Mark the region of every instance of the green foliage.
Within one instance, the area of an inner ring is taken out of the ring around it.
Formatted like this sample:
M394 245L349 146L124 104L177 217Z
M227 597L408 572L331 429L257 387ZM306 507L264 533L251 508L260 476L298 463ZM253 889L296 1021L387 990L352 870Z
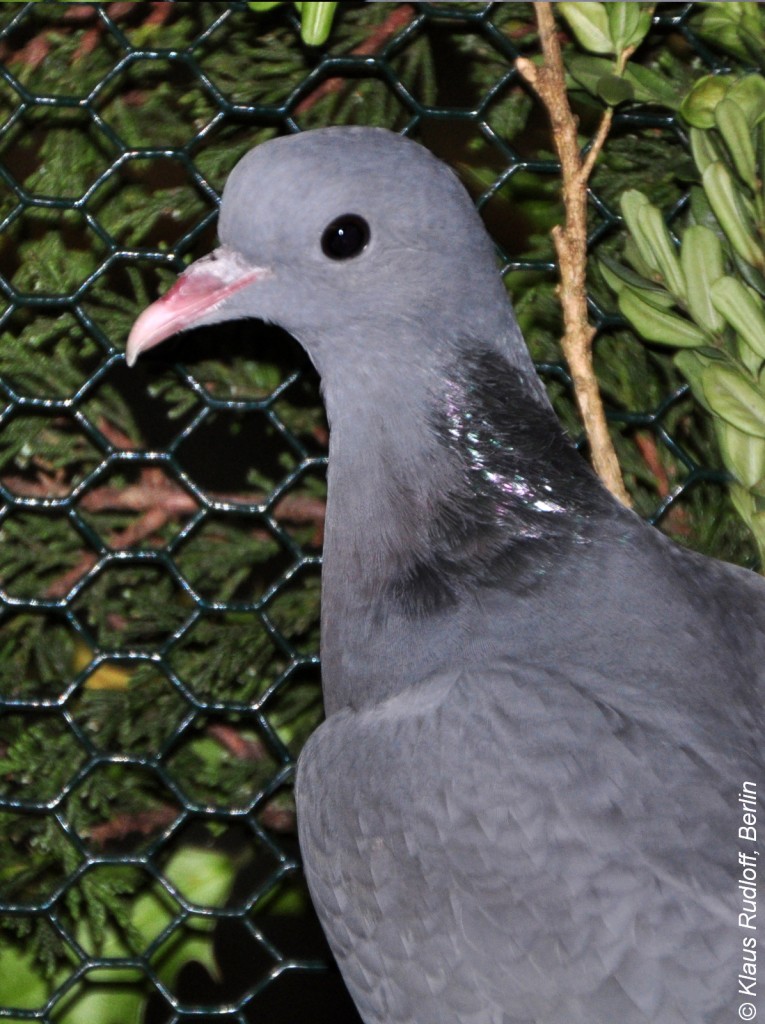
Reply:
M641 191L629 190L622 196L622 211L635 247L626 252L633 269L604 260L603 274L618 296L620 310L645 339L681 349L674 361L688 380L698 400L713 417L724 462L736 481L731 492L734 504L757 541L761 564L765 564L765 344L765 250L762 245L765 211L760 155L765 151L765 79L753 73L743 77L725 76L702 78L682 102L681 112L690 125L691 143L701 181L695 188L693 205L678 251L658 208Z
M568 22L578 41L586 50L598 54L610 54L618 56L628 49L635 48L643 41L651 26L652 4L638 3L629 4L619 3L566 3L559 4L558 10Z
M696 24L695 28L700 37L716 48L720 48L746 65L752 65L762 67L765 62L765 28L758 2L705 2L698 5L703 11Z
M672 107L675 103L671 82L653 69L629 62L629 58L645 39L651 27L654 4L638 3L561 2L557 4L557 10L568 23L576 38L587 54L575 53L569 55L566 66L575 83L608 106L616 107L626 102L659 103ZM591 55L612 55L610 60Z
M315 2L309 3L295 2L295 6L300 14L301 22L301 37L306 44L312 46L319 46L326 42L329 36L337 3L331 2ZM247 5L254 11L267 11L279 6L280 2L251 2Z
M172 922L179 908L169 889L135 869L110 865L84 876L80 889L73 889L71 902L77 940L83 950L103 957L122 958L146 951ZM58 938L45 927L31 927L21 919L6 919L2 924L16 932L16 939L0 945L0 1005L21 1010L40 1010L69 975L73 965ZM73 987L58 1005L57 1020L67 1024L76 1024L84 1019L95 1024L141 1024L148 991L139 969L114 967L91 971L88 980ZM235 866L231 858L209 849L186 845L170 858L162 873L169 884L189 899L209 908L220 907L227 899L234 883ZM220 975L209 938L215 920L196 915L162 941L150 958L157 979L172 987L184 965L193 960L203 965L214 978ZM109 917L103 912L106 906L112 908Z

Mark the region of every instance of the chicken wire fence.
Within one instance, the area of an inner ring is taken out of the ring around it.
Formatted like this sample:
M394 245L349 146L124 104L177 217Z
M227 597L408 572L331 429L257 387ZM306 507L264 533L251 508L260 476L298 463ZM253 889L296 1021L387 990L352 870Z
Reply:
M267 136L340 121L383 124L422 139L460 168L500 242L506 277L524 319L551 299L554 271L545 224L523 222L515 207L534 183L531 207L557 188L557 166L545 149L545 126L513 69L517 54L536 50L530 4L409 4L347 5L324 51L304 48L290 5L259 15L243 3L7 4L0 6L0 284L5 304L1 322L0 512L0 1019L56 1021L354 1019L302 889L289 787L299 746L320 718L317 624L326 435L314 374L290 339L254 324L194 334L127 371L122 352L131 320L191 257L210 249L221 184L241 153ZM675 376L656 374L659 384L627 387L610 412L626 467L647 461L655 476L640 509L656 522L672 517L681 534L693 494L722 494L721 475L687 429L689 398ZM661 4L653 44L681 50L698 67L720 64L693 30L694 4ZM682 129L666 111L618 113L617 130L640 149L682 140ZM593 249L607 243L618 223L614 199L596 180L591 203ZM551 390L565 405L569 378L548 346L534 350ZM593 296L592 315L605 333L619 323ZM684 194L667 195L670 213L682 209Z

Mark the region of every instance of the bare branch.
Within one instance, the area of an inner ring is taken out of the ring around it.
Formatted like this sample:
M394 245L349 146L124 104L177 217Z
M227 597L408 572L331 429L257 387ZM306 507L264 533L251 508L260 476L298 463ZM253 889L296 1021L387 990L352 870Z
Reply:
M578 123L568 102L563 61L551 2L534 2L544 61L539 67L524 57L515 62L519 72L540 97L550 118L554 142L561 166L563 200L565 209L565 224L553 229L553 238L558 259L560 276L559 293L564 319L563 351L571 372L576 399L589 441L594 468L609 490L625 505L631 505L608 429L602 402L593 368L592 347L595 331L588 318L586 282L587 236L587 191L589 178L609 132L613 115L610 109L605 112L585 158L581 152L577 135Z
M118 815L114 818L90 829L87 833L88 838L94 843L101 846L113 841L122 840L132 835L149 835L171 824L177 817L180 811L177 807L169 805L162 805L152 809L132 814L127 813Z
M235 727L221 723L215 723L208 726L207 733L211 736L235 759L253 762L259 762L268 759L269 755L265 746L260 740L244 737Z

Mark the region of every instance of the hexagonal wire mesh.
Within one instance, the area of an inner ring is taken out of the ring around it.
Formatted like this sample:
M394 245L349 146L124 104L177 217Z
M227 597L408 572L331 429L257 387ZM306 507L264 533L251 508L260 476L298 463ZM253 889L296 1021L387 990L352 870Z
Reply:
M527 99L512 64L521 49L534 46L529 4L379 4L371 22L350 4L323 54L305 52L287 7L260 18L240 3L4 4L0 12L2 192L2 417L2 708L0 804L2 828L0 1018L53 1020L297 1019L354 1018L335 981L321 989L326 954L300 888L289 787L296 751L320 714L317 668L317 580L323 511L322 475L326 438L311 370L289 340L254 325L185 339L179 366L164 352L127 374L122 353L132 316L189 257L210 247L220 187L240 153L265 136L334 121L383 123L422 138L458 163L478 148L491 171L470 181L488 215L499 201L498 234L516 234L515 251L529 250L530 229L513 220L502 195L531 176L555 185L556 164L514 138ZM701 480L721 480L676 433L685 391L674 379L646 404L612 412L613 419L672 455L681 471L644 511L656 520ZM716 64L690 26L693 4L664 4L655 29L692 50L698 63ZM531 256L503 254L509 283L554 279L549 249ZM593 193L593 246L618 222L611 197ZM678 136L672 117L620 114L621 125ZM472 62L481 65L482 90L459 90ZM549 381L566 383L565 370L541 353ZM593 314L604 331L617 322L593 302ZM188 966L193 960L224 976L211 981ZM215 359L219 345L226 350L226 370Z

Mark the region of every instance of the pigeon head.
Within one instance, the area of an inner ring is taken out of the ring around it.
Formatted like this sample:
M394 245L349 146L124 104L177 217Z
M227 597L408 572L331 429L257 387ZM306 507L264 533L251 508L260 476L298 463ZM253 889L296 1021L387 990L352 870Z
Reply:
M164 339L189 328L249 317L281 326L305 347L320 375L331 433L331 501L342 508L344 532L368 563L370 533L380 541L379 564L412 559L414 550L434 550L433 530L452 548L460 548L470 528L485 538L487 521L503 536L512 518L514 531L528 537L547 535L567 493L593 490L582 459L565 443L520 333L496 263L494 247L469 196L452 170L419 144L382 128L334 127L268 140L238 162L225 185L219 220L220 247L187 268L173 287L138 317L127 343L127 363ZM554 488L549 477L556 472L564 479Z
M470 335L495 340L507 335L510 310L496 266L493 246L466 191L450 169L419 144L383 129L360 127L335 127L274 139L255 148L238 163L225 184L219 221L220 248L188 267L173 287L137 320L128 342L127 357L131 365L140 353L182 330L247 316L280 325L303 344L327 384L347 363L366 364L378 376L395 364L398 372L445 359L454 340Z
M171 289L137 318L127 345L127 362L180 330L246 317L277 324L299 340L319 371L331 432L322 598L333 613L322 618L322 659L327 707L339 707L353 689L354 665L362 666L367 693L380 693L407 677L390 659L406 656L408 631L429 620L445 633L432 649L447 657L465 625L461 609L478 593L514 579L516 587L530 586L550 566L559 547L579 542L587 517L605 500L580 456L562 435L523 341L497 267L494 247L467 192L447 166L417 143L379 128L336 127L275 139L258 146L237 164L225 185L219 222L220 247L188 268ZM369 621L388 624L370 636Z

